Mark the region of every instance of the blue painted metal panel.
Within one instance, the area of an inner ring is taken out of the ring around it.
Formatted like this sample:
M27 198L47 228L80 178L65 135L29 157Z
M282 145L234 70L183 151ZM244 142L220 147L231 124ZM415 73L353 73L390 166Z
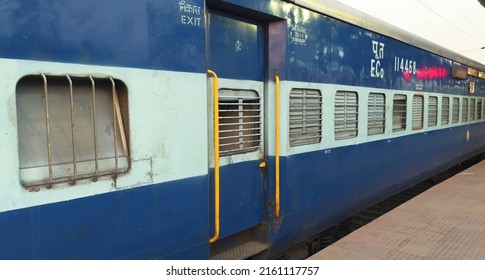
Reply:
M181 259L206 259L209 255L208 200L207 175L184 180L114 192L79 199L6 212L0 214L0 259L151 259L158 258Z
M389 142L385 140L315 152L295 155L281 158L282 175L281 180L281 220L271 221L272 252L276 253L286 248L290 244L310 238L329 227L370 206L399 192L412 185L485 150L480 142L485 136L485 124L481 123L417 134L393 139ZM274 186L274 172L269 168L269 185ZM467 129L472 136L469 141L465 140ZM272 186L269 192L273 201ZM273 164L274 158L269 163Z
M209 43L208 64L209 68L217 73L219 77L237 79L263 81L263 30L260 24L224 14L219 14L215 12L211 12L209 16Z
M180 6L179 1L163 0L118 1L114 0L102 1L93 0L77 1L72 0L52 1L9 1L1 0L0 8L0 57L102 65L198 72L205 72L205 53L204 0L189 0L185 1L189 6Z
M288 62L288 80L309 81L323 83L336 83L346 85L362 86L393 89L466 94L468 87L468 81L451 80L451 61L417 48L399 42L384 36L326 17L314 14L305 16L304 11L297 8L292 10L289 15Z
M31 0L18 2L2 0L0 4L0 57L115 66L195 72L204 73L206 65L204 0L176 1L165 0L161 1L149 0L122 3L113 0L105 1L86 0L82 2L67 0L46 3ZM250 9L261 15L277 17L287 22L286 51L282 53L287 63L286 69L268 69L270 76L277 70L282 80L328 83L340 83L348 85L447 93L465 94L468 89L468 81L450 80L451 61L420 49L336 20L282 1L230 0L226 2ZM238 77L261 80L263 76L262 57L252 60L253 46L262 46L262 28L258 25L255 38L252 22L234 24L226 20L215 20L215 24L210 24L215 30L211 47L215 53L209 52L209 66L223 73L222 77ZM475 78L469 80L475 82L478 94L485 94L485 81ZM242 52L235 51L238 39L242 44ZM257 72L253 69L248 72L250 64L257 65ZM404 70L413 64L410 75ZM433 75L438 70L447 77ZM214 60L216 54L227 59ZM374 41L378 44L378 53L374 48Z
M472 77L465 81L451 79L451 71L452 61L442 57L384 36L334 19L283 1L233 0L224 0L232 5L244 7L257 13L274 16L283 19L287 24L286 45L286 68L270 68L268 73L271 78L275 70L279 72L282 80L323 83L335 83L354 86L363 86L401 90L411 90L419 92L432 92L462 94L467 94L469 81L475 81L478 95L485 95L485 81Z
M259 166L259 161L251 161L247 162L237 163L221 167L220 172L220 239L230 235L247 229L259 224L263 221L264 200L263 177L262 170ZM213 205L214 189L213 169L211 169L210 190L210 205ZM213 207L211 207L210 224L214 225ZM211 234L213 234L213 228L211 228Z

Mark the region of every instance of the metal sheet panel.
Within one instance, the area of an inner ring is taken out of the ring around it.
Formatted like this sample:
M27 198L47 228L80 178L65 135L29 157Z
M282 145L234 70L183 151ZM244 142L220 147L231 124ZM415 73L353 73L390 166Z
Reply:
M219 77L224 78L240 79L262 81L263 77L263 30L260 24L247 20L243 20L233 16L212 12L209 16L209 41L208 64L209 69L215 71Z

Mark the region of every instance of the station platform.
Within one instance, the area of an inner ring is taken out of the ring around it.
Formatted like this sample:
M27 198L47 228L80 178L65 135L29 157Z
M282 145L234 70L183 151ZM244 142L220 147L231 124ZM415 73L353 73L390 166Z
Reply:
M392 259L401 260L427 259L434 260L485 260L485 160L438 184L421 194L353 232L307 259L311 260L388 260Z

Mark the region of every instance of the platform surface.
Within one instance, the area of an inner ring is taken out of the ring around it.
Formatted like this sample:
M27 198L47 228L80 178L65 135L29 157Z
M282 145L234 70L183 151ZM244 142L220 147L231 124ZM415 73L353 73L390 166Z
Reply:
M409 260L420 259L443 260L485 260L485 160L446 180L364 226L360 228L309 258L315 260L330 259L328 260L357 259L367 260L372 259L394 259Z

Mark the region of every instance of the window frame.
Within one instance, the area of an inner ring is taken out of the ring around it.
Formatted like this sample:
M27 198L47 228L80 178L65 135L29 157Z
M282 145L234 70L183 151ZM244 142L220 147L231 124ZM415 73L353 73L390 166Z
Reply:
M219 148L220 157L230 156L250 153L262 150L262 106L260 93L253 89L249 90L226 88L221 88L219 91Z
M453 97L452 100L452 116L451 121L452 119L452 124L456 124L459 123L460 119L460 98L456 97Z
M469 122L469 103L470 103L468 98L464 97L463 99L462 97L461 118L461 122L464 123Z
M477 119L478 121L483 119L483 99L481 98L477 98Z
M449 125L450 123L450 99L448 96L444 96L442 97L441 110L442 113L441 118L441 125ZM447 101L445 104L444 100L448 100ZM443 120L446 120L446 122L443 122ZM446 111L446 115L445 113Z
M419 130L423 129L424 125L424 95L420 94L414 94L412 97L412 116L411 118L412 122L411 126L413 131L415 130ZM420 108L416 106L418 106L419 104Z
M429 96L428 99L428 127L434 127L438 125L438 97L436 96ZM434 115L434 119L433 117Z
M18 80L16 87L17 117L17 123L19 150L19 170L21 183L25 188L38 187L51 187L66 183L74 186L80 180L90 179L96 181L99 177L111 176L115 181L117 176L128 171L131 166L129 146L128 107L128 89L123 82L110 76L101 77L66 75L62 76L56 75L37 74L24 76Z
M322 137L323 98L320 90L316 89L302 88L294 88L290 91L289 98L289 115L288 119L289 125L288 131L289 135L288 139L290 147L296 147L321 143Z
M385 133L386 125L386 96L384 93L370 92L368 98L368 124L367 126L368 136L380 135ZM382 119L377 118L382 115ZM382 98L382 101L378 100ZM382 123L382 125L378 124Z
M470 98L469 107L469 121L471 122L476 120L476 99L474 98Z
M392 121L392 129L393 133L399 132L406 131L407 127L407 95L403 94L394 94L393 98Z
M359 129L359 94L355 91L337 91L335 95L334 112L334 137L336 141L350 139L358 137Z

